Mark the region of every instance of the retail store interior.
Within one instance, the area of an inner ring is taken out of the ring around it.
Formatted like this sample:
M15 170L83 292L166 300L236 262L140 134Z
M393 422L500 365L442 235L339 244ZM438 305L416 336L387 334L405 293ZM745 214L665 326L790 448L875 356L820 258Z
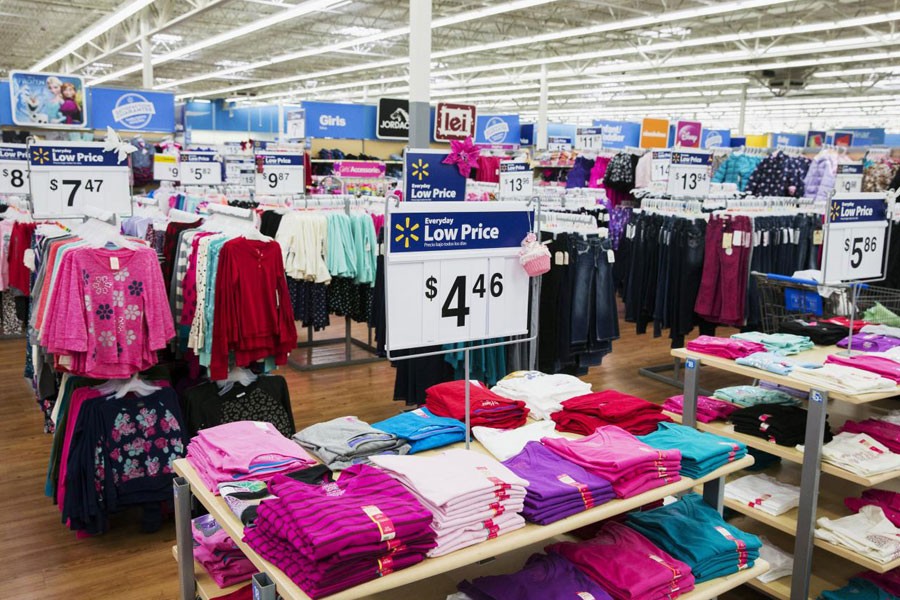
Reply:
M15 599L211 600L659 600L887 600L900 598L900 7L899 0L0 0L0 457L3 594Z

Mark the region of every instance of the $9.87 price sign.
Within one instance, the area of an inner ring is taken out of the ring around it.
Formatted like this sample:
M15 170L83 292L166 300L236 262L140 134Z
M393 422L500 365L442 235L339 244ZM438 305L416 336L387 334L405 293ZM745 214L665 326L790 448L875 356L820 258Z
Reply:
M0 194L28 194L30 190L28 164L28 155L26 146L22 144L0 144Z
M529 278L518 260L518 250L533 221L533 211L524 203L505 202L501 205L484 206L475 211L464 203L448 202L404 203L399 208L391 208L388 215L388 248L386 260L387 349L393 351L430 345L481 340L527 333Z
M305 185L303 161L303 154L270 153L272 154L256 154L257 170L255 181L255 194L278 195L287 195L302 194L305 189Z

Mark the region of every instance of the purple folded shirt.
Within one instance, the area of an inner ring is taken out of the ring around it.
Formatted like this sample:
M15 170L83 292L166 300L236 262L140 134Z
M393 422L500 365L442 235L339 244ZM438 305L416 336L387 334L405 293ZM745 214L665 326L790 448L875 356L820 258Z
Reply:
M900 339L883 335L875 334L864 334L860 333L853 336L852 341L852 350L871 352L884 352L893 348L900 346ZM850 343L850 338L849 336L838 342L837 346L847 348Z
M566 559L556 554L545 555L535 554L530 557L521 571L508 575L489 576L477 578L472 582L462 581L457 588L474 600L576 600L588 598L595 600L611 600L609 594Z
M864 355L847 357L836 355L829 355L825 362L851 367L877 374L900 384L900 363L890 359L881 357Z

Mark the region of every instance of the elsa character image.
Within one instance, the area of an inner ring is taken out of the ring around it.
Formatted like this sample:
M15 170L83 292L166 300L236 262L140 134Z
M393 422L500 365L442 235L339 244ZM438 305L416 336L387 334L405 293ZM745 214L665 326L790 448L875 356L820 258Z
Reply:
M46 114L48 122L53 123L59 123L65 120L65 116L60 112L60 108L64 101L61 91L62 83L58 77L51 76L46 79L46 86L50 96L45 100L44 107L44 113Z

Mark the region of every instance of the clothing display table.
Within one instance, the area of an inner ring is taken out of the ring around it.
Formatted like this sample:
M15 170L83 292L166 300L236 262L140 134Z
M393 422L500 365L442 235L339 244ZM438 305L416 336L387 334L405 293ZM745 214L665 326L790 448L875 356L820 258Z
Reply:
M753 465L753 458L748 456L723 467L700 479L683 478L679 481L630 498L612 501L546 526L528 524L523 528L473 546L435 558L429 558L418 564L330 596L328 600L346 600L371 597L376 594L418 582L507 553L552 540L576 529L608 519L669 496L690 490L698 485L704 487L704 497L721 496L725 476ZM198 474L186 459L174 463L178 477L175 481L176 524L178 557L191 557L191 500L195 497L231 537L240 549L261 572L252 580L261 600L274 600L276 592L287 600L308 600L308 596L281 571L261 557L242 541L244 526L220 496L215 496L201 481ZM693 591L680 597L691 600L711 599L766 572L768 564L758 559L752 568L698 585ZM179 559L179 570L182 600L195 598L195 561ZM487 452L476 442L472 442L472 452ZM458 444L437 451L463 446ZM215 595L223 595L213 586ZM203 593L211 594L208 587ZM721 501L716 506L721 510Z
M671 351L673 357L684 361L684 416L669 415L687 425L739 441L750 447L767 452L802 467L799 474L800 498L799 507L776 517L736 501L724 500L726 506L778 531L794 536L794 569L792 578L783 578L769 584L754 580L751 585L777 598L816 598L823 577L814 577L812 571L812 548L818 547L855 564L877 572L883 573L900 566L900 559L885 563L879 563L863 555L814 537L817 518L844 516L847 512L841 509L841 500L820 489L820 474L824 473L863 487L871 487L900 477L900 470L869 476L862 476L821 461L828 401L859 405L868 404L900 395L900 387L881 392L852 395L835 389L823 380L821 384L810 384L791 377L737 364L732 360L681 349ZM784 385L809 394L804 450L779 445L760 438L736 432L733 425L720 422L698 423L696 417L699 369L701 365L763 381ZM842 351L834 346L816 348L790 357L798 362L823 362L828 355Z

